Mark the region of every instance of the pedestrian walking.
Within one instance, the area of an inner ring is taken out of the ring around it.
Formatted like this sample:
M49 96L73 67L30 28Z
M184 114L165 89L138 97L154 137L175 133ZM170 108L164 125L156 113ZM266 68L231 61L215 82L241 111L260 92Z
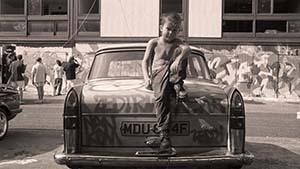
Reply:
M44 93L44 86L46 82L47 70L46 66L42 63L42 58L38 57L36 60L36 64L32 66L32 83L37 89L38 97L38 101L37 99L36 103L43 103Z
M12 86L15 88L17 88L20 96L20 104L23 104L23 90L25 86L25 83L23 73L25 73L26 65L24 65L23 61L23 57L22 55L18 55L16 60L11 63L9 67L10 76L7 83L7 86Z
M72 87L74 86L74 82L76 79L76 68L80 66L80 65L77 60L76 60L74 56L71 56L69 59L68 63L65 64L64 69L64 70L66 74L67 87L67 91Z
M60 60L56 60L56 64L54 66L54 81L53 96L57 95L61 95L61 92L63 80L62 77L63 79L63 73L64 73L61 61Z

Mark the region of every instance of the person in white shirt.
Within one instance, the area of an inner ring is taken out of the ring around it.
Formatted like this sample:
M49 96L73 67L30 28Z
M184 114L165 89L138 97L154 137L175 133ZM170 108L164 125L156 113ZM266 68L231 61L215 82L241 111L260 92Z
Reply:
M53 96L55 96L57 92L57 95L61 95L62 84L63 80L62 77L63 79L63 74L64 72L61 61L60 60L56 60L56 65L55 63L53 70L54 68L54 81Z
M32 66L32 83L35 87L36 85L38 95L38 99L37 103L43 103L44 91L44 86L46 82L47 70L46 66L42 63L42 60L39 56L36 60L36 64Z

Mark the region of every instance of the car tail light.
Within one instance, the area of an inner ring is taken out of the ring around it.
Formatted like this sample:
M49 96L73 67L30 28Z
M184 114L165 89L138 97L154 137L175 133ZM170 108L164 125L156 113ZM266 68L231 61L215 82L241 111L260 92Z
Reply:
M229 141L228 148L230 153L235 154L243 153L244 152L245 140L245 112L243 99L240 93L236 90L232 93L232 97L230 103L229 122Z
M65 141L64 147L65 145L64 149L66 153L76 153L77 149L76 149L78 142L78 133L77 135L78 129L78 122L79 108L79 104L78 97L75 91L76 90L71 89L68 93L65 100L64 111L64 143Z

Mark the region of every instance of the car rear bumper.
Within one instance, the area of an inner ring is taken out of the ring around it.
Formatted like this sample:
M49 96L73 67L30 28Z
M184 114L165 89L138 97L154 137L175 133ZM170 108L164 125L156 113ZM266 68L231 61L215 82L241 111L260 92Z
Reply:
M135 167L153 167L166 166L170 167L187 166L206 166L229 165L234 165L238 166L243 165L250 165L254 159L254 155L249 152L243 154L233 155L222 155L200 156L189 156L167 157L131 157L109 156L100 156L72 154L73 155L67 155L63 153L58 153L54 155L55 162L62 165L77 166L96 166L119 167L124 167L128 166Z

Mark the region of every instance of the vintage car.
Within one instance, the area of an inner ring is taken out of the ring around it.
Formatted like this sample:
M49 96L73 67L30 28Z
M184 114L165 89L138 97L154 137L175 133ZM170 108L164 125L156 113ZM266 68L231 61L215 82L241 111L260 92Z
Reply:
M150 147L145 144L145 140L158 134L155 128L156 116L154 110L154 96L153 91L145 89L142 73L142 61L147 44L129 44L127 45L117 45L103 48L97 51L86 82L69 90L65 99L63 116L64 120L64 147L61 152L57 152L54 156L56 163L66 165L71 168L100 167L126 168L145 167L181 168L185 167L192 168L216 166L231 168L241 168L244 164L248 165L252 163L254 156L249 152L245 150L245 112L243 99L240 92L233 87L217 84L216 80L212 79L203 53L195 47L191 47L192 51L188 58L187 77L184 82L184 87L187 92L187 97L176 102L177 98L171 98L172 110L172 122L170 135L176 154L166 155L141 153L142 152L156 152L155 147Z
M18 113L22 112L22 109L20 107L20 98L18 93L15 89L8 87L10 88L5 89L5 85L1 84L3 85L0 85L0 140L2 140L5 136L8 130L8 121L14 118Z

